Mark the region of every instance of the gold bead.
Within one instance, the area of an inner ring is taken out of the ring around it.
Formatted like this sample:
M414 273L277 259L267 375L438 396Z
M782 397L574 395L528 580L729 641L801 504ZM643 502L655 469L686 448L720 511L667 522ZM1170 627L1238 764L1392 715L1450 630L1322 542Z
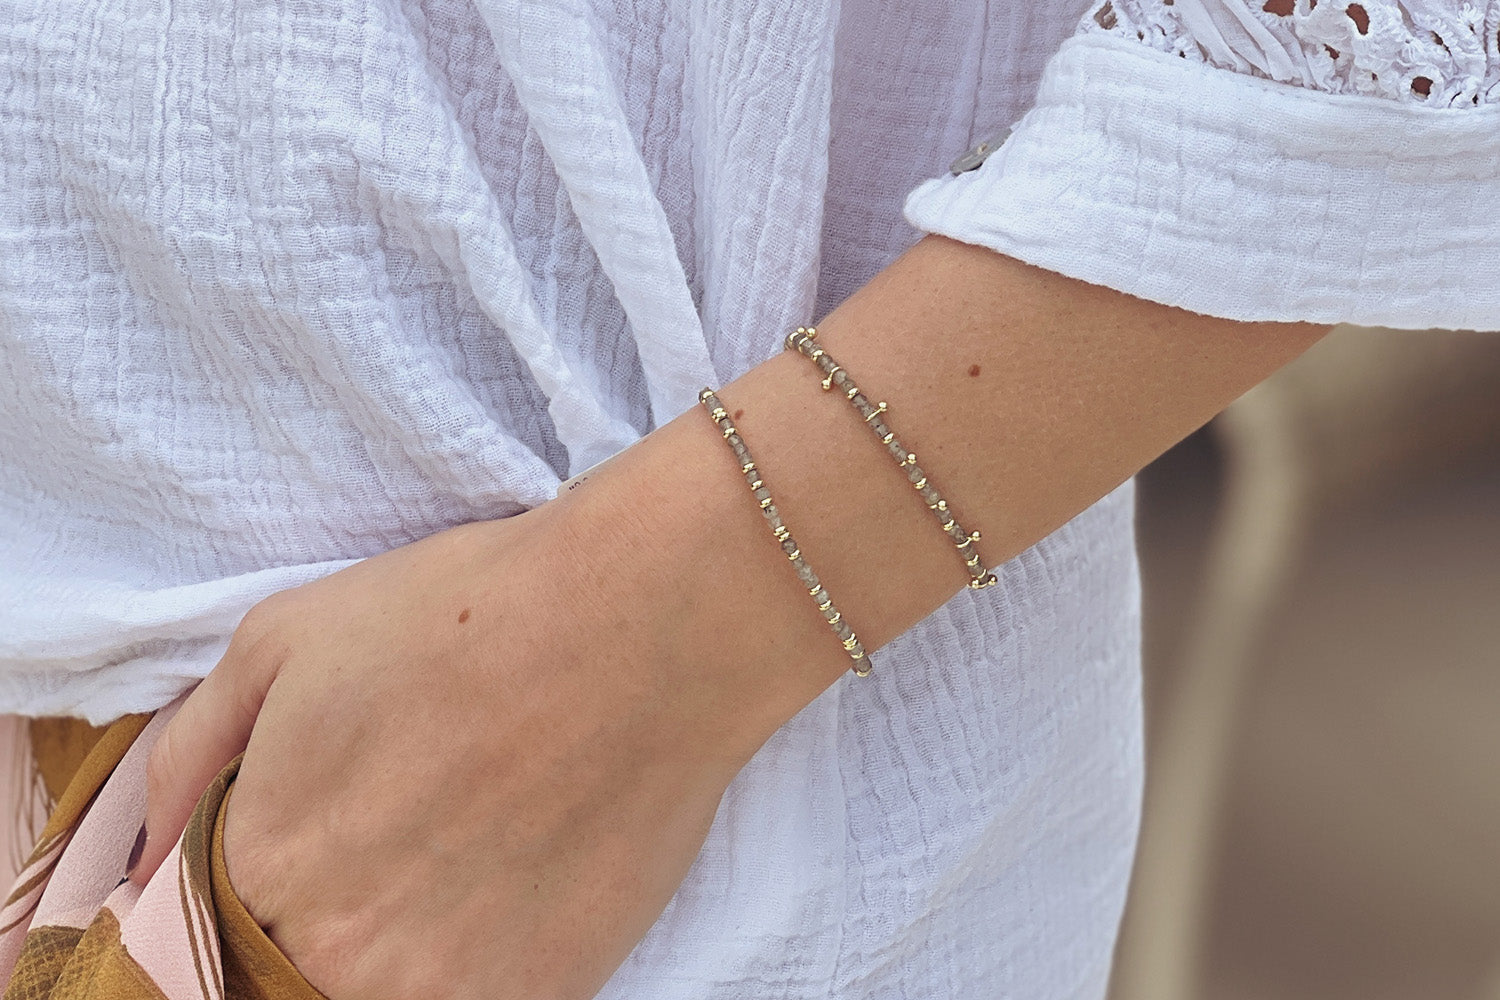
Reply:
M861 391L854 385L851 383L846 391L846 398L852 400Z
M800 556L800 548L796 548L793 552L787 554L788 561L796 561Z
M835 611L832 617L827 619L827 621L830 626L838 624L841 620L841 612Z
M710 388L704 388L699 395L699 399L701 403L706 403L714 394Z
M883 444L889 445L894 438L894 432L888 432L882 436L881 440Z
M917 482L913 483L914 489L921 490L927 485L927 478L924 474Z
M980 540L981 536L980 531L976 529L971 531L969 535L971 541L976 541Z
M859 647L860 643L857 637L851 634L851 636L847 639L843 640L844 647L847 651L852 652Z
M772 497L768 497L760 501L759 500L759 505L762 510L767 510L773 503Z
M908 453L905 459L900 463L903 467L916 464L917 460L917 456L913 453Z

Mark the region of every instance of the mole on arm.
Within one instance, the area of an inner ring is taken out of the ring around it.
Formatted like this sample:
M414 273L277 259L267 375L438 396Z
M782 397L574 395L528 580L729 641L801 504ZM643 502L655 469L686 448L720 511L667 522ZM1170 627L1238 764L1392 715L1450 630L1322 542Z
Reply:
M469 618L472 610L468 608L463 608L456 619L460 624L465 623Z
M976 377L980 375L981 369L978 364L972 364L968 370L968 375L972 377Z

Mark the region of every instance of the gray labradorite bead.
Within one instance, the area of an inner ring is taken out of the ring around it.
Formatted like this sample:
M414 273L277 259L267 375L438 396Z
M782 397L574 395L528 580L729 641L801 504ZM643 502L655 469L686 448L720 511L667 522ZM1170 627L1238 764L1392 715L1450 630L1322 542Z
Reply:
M777 539L782 551L789 558L798 577L817 605L829 605L822 612L853 662L852 668L860 677L869 674L869 663L851 627L844 622L813 570L802 557L795 541L789 533ZM783 534L785 526L766 486L755 486L759 476L748 448L726 413L721 417L715 413L724 409L714 393L706 388L700 396L700 400L735 456L763 516L773 533ZM832 359L825 356L813 359L841 386L852 383ZM786 341L806 356L812 357L811 341L804 337L796 337ZM857 393L845 393L853 401ZM862 406L865 400L860 395L859 402Z
M942 496L930 482L923 482L927 474L913 461L908 463L906 449L894 436L887 422L877 415L880 411L870 404L868 397L854 385L852 378L827 351L815 355L814 334L794 334L784 343L812 360L832 384L847 388L844 395L860 414L878 439L882 440L913 486L921 485L918 490L925 504L933 510L944 530L954 542L975 580L980 580L986 575L980 567L980 561L968 534L945 508L938 508Z

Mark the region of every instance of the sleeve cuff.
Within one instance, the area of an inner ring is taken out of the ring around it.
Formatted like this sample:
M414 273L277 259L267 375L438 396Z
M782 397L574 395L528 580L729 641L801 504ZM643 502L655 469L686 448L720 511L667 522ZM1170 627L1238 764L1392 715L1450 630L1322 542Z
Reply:
M1430 109L1356 95L1334 95L1280 84L1184 60L1125 39L1086 33L1067 41L1044 72L1036 105L977 170L927 181L908 194L904 215L917 229L984 246L1049 270L1168 305L1241 321L1301 321L1393 327L1500 330L1500 105L1458 110Z

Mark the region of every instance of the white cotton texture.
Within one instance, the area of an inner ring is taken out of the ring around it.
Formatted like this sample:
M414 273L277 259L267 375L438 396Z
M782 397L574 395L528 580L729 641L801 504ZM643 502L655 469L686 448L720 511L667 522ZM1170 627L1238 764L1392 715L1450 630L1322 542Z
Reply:
M692 406L699 387L725 382L776 352L786 331L829 310L927 230L983 244L1080 278L1217 315L1498 327L1493 49L1456 48L1429 90L1447 104L1374 90L1298 54L1296 35L1225 29L1227 5L1176 0L1177 21L1135 3L1107 29L1089 3L873 0L180 0L169 5L0 1L0 654L0 711L104 719L160 707L212 669L242 615L260 598L456 524L511 515L549 500L560 482ZM998 586L964 593L874 656L873 677L837 684L782 729L736 778L687 881L601 996L606 999L1103 998L1135 840L1141 784L1138 587L1129 482L998 571ZM1019 121L1014 136L977 171L944 175L954 156ZM1393 25L1395 4L1370 2L1371 23ZM1121 34L1127 14L1152 30Z

